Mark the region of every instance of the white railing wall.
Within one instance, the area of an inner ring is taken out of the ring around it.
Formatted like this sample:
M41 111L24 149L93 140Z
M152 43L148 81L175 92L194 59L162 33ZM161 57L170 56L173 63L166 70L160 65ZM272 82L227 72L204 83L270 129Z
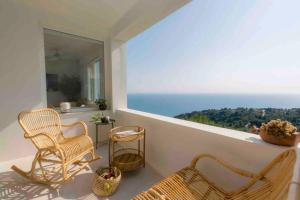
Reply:
M210 126L157 115L132 110L126 109L116 111L116 116L118 125L138 125L146 128L146 162L150 165L162 175L166 176L188 165L194 156L204 153L212 154L237 167L254 172L258 172L282 151L287 148L268 144L262 141L259 136L248 133ZM219 184L228 186L229 188L234 187L238 184L243 184L244 181L237 177L233 177L232 174L224 173L224 169L217 169L216 166L206 162L201 169Z
M297 158L294 169L294 173L291 184L290 183L289 196L288 200L299 200L300 198L300 144L299 142L296 148L297 154Z

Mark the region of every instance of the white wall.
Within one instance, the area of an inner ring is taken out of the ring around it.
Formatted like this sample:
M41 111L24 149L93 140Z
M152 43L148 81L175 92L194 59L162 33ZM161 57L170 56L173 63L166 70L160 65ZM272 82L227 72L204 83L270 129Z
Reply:
M29 145L29 141L25 141L21 130L17 122L17 115L22 110L38 107L43 107L45 104L45 91L42 90L45 86L43 80L45 75L41 65L43 61L42 57L43 47L43 38L42 29L40 29L38 23L31 14L22 9L12 1L0 1L0 103L0 161L26 156L34 152L33 146Z
M300 143L298 143L297 146L296 151L297 155L297 159L294 168L294 172L292 180L292 183L290 184L288 200L299 200L300 198ZM300 138L298 138L298 142L300 142Z
M258 135L237 131L189 122L173 118L135 111L126 109L128 110L117 110L117 118L118 125L138 125L146 128L146 161L164 177L184 167L189 165L193 157L200 154L207 153L214 155L237 167L254 172L258 172L260 170L278 154L286 148L262 142ZM210 163L205 162L203 170L209 175L212 180L216 180L221 185L225 185L230 188L235 186L235 184L245 181L236 177L230 178L232 174L224 174L224 170L218 168Z
M111 87L112 97L112 110L114 111L118 109L122 109L127 108L127 69L126 64L127 66L126 58L127 54L126 53L126 44L122 41L116 40L112 40L111 45L111 53L112 59L111 57L112 62L111 64L112 68L111 77L111 83L112 89Z
M44 52L43 25L41 25L38 18L29 11L26 10L18 1L10 0L0 1L0 139L0 162L33 155L35 151L34 147L30 141L24 139L22 130L17 121L18 113L23 110L27 110L35 108L46 107L46 94L45 67ZM81 115L63 116L69 121L79 119L89 121L92 112ZM90 123L90 131L93 137L95 128ZM101 37L95 39L104 41L108 39ZM88 34L82 34L81 36L88 36ZM104 55L109 56L109 51ZM85 33L82 29L80 33Z
M93 122L89 122L91 121L91 116L99 111L94 111L92 112L73 113L63 114L61 115L62 123L66 124L70 124L80 120L80 121L84 121L87 125L88 127L89 135L95 143L96 135L96 128ZM107 140L108 138L108 133L111 127L112 126L108 125L106 126L99 126L98 133L98 138L99 142L103 142ZM77 128L73 128L75 129L65 130L64 130L66 134L70 135L76 134ZM103 115L107 115L112 117L113 119L113 113L112 115L111 111L103 111Z

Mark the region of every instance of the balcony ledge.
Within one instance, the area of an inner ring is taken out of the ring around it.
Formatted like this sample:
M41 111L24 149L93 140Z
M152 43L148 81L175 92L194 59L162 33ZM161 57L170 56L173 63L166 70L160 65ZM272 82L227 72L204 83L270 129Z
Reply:
M254 134L230 129L213 126L194 122L183 120L165 116L150 113L129 109L118 109L119 112L124 112L128 114L137 115L169 123L184 127L189 128L195 129L202 133L215 134L222 136L227 137L231 139L247 142L256 144L260 145L264 145L268 146L281 150L288 147L286 147L280 146L267 143L262 140L259 135Z

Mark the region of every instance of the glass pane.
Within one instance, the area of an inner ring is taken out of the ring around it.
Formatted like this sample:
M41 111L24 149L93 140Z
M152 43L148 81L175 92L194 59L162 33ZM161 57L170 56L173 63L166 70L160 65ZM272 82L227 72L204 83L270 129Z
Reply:
M94 65L95 77L94 93L95 93L94 95L95 99L99 99L100 97L100 62L101 61L97 60Z
M72 36L62 33L46 30L45 31L45 56L46 74L47 96L47 102L49 107L59 107L60 103L67 101L72 103L72 107L78 107L84 105L83 107L90 106L95 107L94 101L101 96L101 82L100 82L102 74L101 66L101 62L104 56L103 53L103 43L97 41L81 38L76 36Z

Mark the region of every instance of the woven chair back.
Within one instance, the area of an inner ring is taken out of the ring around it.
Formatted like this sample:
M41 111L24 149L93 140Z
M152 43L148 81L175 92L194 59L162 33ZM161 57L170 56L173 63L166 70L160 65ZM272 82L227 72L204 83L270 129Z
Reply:
M291 179L293 175L293 170L296 159L296 153L294 149L290 149L285 151L278 156L267 166L261 171L261 174L265 175L266 178L270 180L273 186L272 190L273 190L272 194L270 198L271 199L286 199L287 197L289 187Z
M28 136L33 136L36 134L41 133L45 133L50 134L53 138L59 142L62 139L61 124L59 115L55 110L46 108L47 109L40 109L28 111L24 111L20 113L18 118L21 126L25 132ZM32 139L33 143L35 144L37 148L46 148L54 144L46 137L44 136L42 137L37 137Z

